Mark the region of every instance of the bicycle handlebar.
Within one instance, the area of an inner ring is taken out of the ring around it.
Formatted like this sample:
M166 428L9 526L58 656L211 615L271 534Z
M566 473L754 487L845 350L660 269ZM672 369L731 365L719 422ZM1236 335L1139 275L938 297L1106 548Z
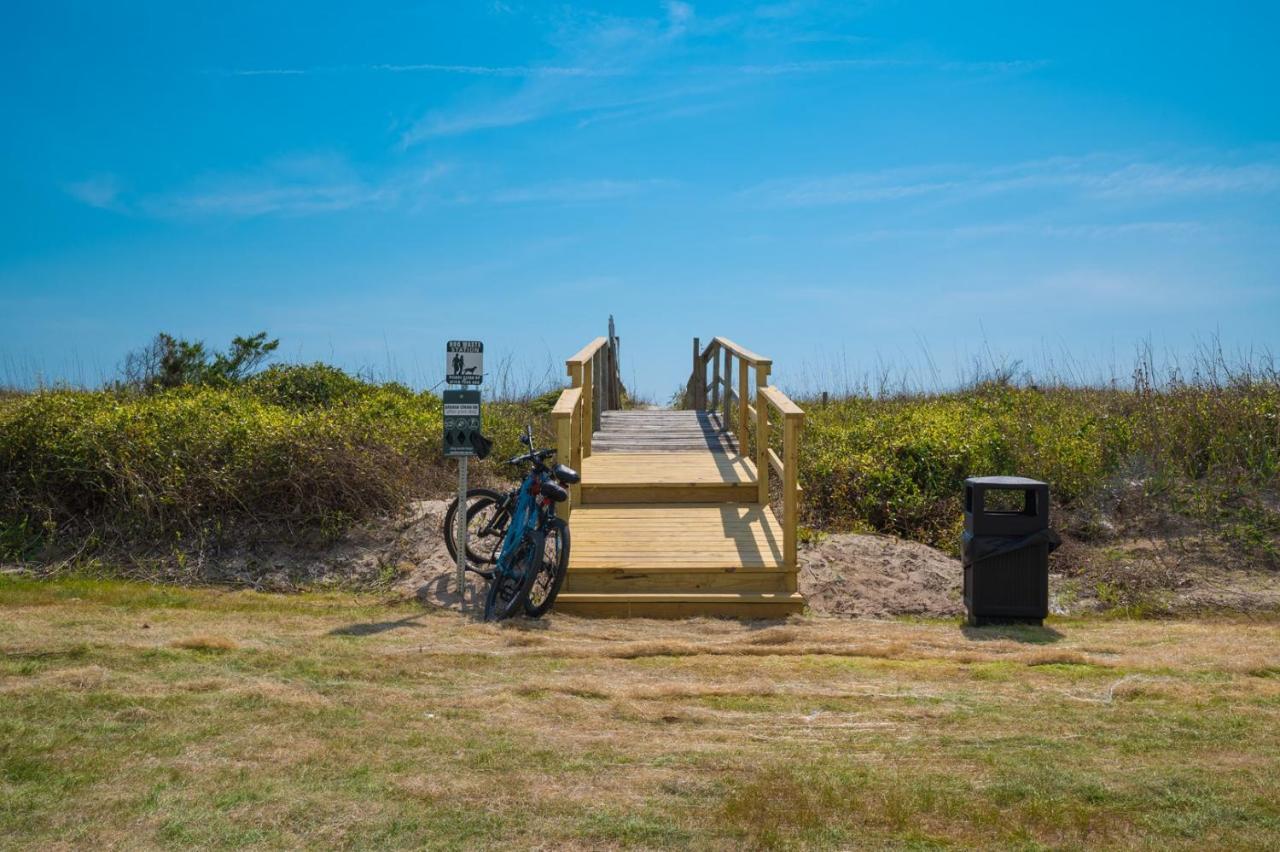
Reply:
M541 462L557 453L555 449L545 449L543 450L537 450L507 460L506 464L517 465L532 461Z

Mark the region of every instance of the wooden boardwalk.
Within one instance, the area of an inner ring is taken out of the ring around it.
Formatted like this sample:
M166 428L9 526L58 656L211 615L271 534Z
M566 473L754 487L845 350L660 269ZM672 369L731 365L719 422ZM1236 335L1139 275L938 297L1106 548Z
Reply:
M582 471L582 484L574 489L570 512L571 558L567 580L555 606L558 611L600 616L673 617L703 615L774 619L802 610L805 603L796 588L794 470L786 471L784 456L793 458L800 410L766 382L771 363L719 337L696 357L685 410L593 410L591 403L608 374L592 363L608 344L602 337L568 362L575 387L565 392L555 410L561 453ZM769 470L780 473L784 517L779 520L770 504ZM769 407L778 410L783 457L769 447ZM756 404L743 404L749 366L756 369ZM716 390L709 396L705 368L714 361ZM731 381L733 357L740 361L739 391ZM763 460L766 476L762 483L757 465ZM721 354L726 372L720 378Z

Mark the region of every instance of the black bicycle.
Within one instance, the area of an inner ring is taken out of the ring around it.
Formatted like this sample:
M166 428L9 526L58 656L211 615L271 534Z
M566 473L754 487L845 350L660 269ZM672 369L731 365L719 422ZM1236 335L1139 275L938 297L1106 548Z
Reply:
M520 439L531 451L509 460L508 464L531 466L520 486L504 494L484 487L467 491L467 569L489 581L485 618L507 618L517 610L516 598L522 597L524 612L535 619L550 610L565 580L571 550L568 524L556 515L556 505L568 497L565 487L581 481L578 472L562 464L546 465L556 451L533 449L532 428L527 428ZM456 516L458 505L456 497L447 510L444 521L444 536L451 556L456 560Z

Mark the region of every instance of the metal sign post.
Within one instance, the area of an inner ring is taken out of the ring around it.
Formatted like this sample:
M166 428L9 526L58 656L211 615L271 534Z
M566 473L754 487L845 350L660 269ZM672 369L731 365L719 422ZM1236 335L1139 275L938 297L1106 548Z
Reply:
M443 395L443 442L445 457L458 457L459 468L455 539L457 559L456 566L456 577L460 611L466 612L466 570L468 527L468 459L476 453L476 439L480 437L481 422L480 411L480 394L479 390L446 390ZM479 386L483 379L483 343L479 341L448 341L446 348L446 382L452 385Z
M467 511L468 471L468 457L462 455L458 460L459 469L458 486L458 510L456 514L456 534L455 539L457 556L456 575L460 611L465 613L467 608L466 597L467 586L465 568L466 568L468 527Z

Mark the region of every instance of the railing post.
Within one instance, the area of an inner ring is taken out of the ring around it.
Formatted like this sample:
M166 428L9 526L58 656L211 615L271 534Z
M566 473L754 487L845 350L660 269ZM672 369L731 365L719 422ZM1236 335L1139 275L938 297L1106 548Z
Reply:
M783 460L784 540L784 558L786 567L791 570L795 570L797 566L798 483L798 435L801 416L787 413L784 418Z
M705 370L699 370L702 366L701 358L700 339L696 337L693 340L693 354L691 371L687 394L687 407L696 411L699 407L699 388L705 376Z
M557 448L557 457L570 465L573 457L573 429L574 411L566 414L557 412L554 416L555 421ZM567 520L571 512L576 498L572 497L564 506L564 515Z
M571 420L571 459L570 464L572 468L581 474L583 457L582 450L582 426L583 422L582 411L582 400L580 396L575 405L573 416ZM581 484L575 484L570 487L571 502L578 505L581 501Z
M758 502L763 506L770 503L770 472L769 453L770 445L769 422L769 402L763 392L768 383L769 369L757 365L756 372L756 382L757 386L756 399L757 431L756 463L758 483Z
M749 391L747 363L740 360L740 366L738 388L738 450L740 456L749 456L749 435L750 425L748 421Z
M732 386L732 353L729 349L725 348L724 353L724 391L721 415L722 421L722 428L728 428L729 421L730 399L730 390Z
M590 457L592 453L592 439L594 428L594 414L596 403L594 396L594 370L592 362L582 366L582 384L583 392L582 397L583 411L582 452L583 458Z
M719 409L721 384L721 367L718 349L713 348L712 354L713 366L713 373L710 402L708 410L714 412Z
M732 427L729 415L731 410L734 364L731 354L726 348L724 358L723 401L721 415L721 429L726 432L731 431Z

